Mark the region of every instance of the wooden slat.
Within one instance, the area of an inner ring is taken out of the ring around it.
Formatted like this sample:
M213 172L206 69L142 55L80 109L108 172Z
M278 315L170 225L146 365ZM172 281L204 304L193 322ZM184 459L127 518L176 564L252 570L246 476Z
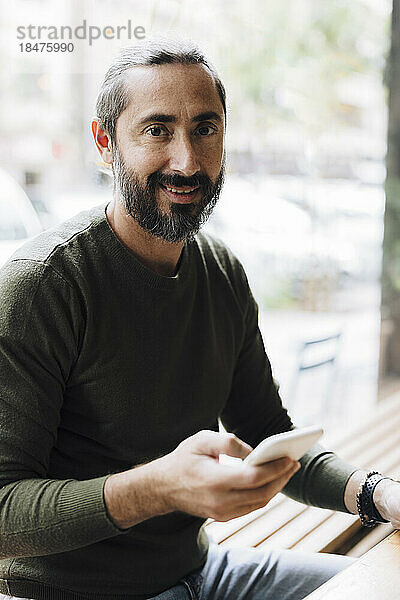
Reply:
M327 447L338 450L342 453L348 453L352 454L351 447L357 446L359 439L372 430L374 430L382 424L388 423L392 419L398 417L400 409L400 392L392 397L388 398L383 402L379 403L371 414L356 428L355 432L350 435L348 433L328 435L326 439ZM356 449L352 452L356 453Z
M302 514L298 515L296 519L291 522L286 524L275 533L266 539L261 543L256 546L260 548L292 548L310 532L315 528L321 526L321 520L328 519L333 511L314 507L308 507Z
M355 459L362 460L360 457L366 453L373 451L377 444L379 444L398 430L400 422L400 408L397 415L393 415L381 422L376 420L371 423L368 430L361 434L357 431L353 434L351 442L344 447L334 448L335 451L343 458L350 461Z
M205 526L208 534L212 537L213 541L220 543L250 524L255 521L261 516L267 513L272 513L273 508L283 503L287 499L283 494L279 494L273 498L267 506L251 512L240 517L235 518L225 522L209 521Z
M359 529L360 524L358 516L346 513L332 512L329 518L322 522L319 527L310 532L295 546L295 550L315 552L334 552L338 546L342 544Z
M267 512L258 519L232 535L220 544L225 547L256 546L271 535L275 536L281 527L289 527L293 521L297 522L299 515L307 510L307 506L288 500L288 502L283 502L276 507L271 513Z
M370 531L367 535L350 549L346 554L354 558L359 558L367 552L393 532L394 530L391 524L390 523L386 524L381 524L376 527Z
M386 431L384 437L376 440L375 444L371 443L367 449L357 456L357 466L361 465L366 468L376 465L379 461L396 448L400 448L400 426L396 426L390 431ZM399 456L400 458L400 451Z

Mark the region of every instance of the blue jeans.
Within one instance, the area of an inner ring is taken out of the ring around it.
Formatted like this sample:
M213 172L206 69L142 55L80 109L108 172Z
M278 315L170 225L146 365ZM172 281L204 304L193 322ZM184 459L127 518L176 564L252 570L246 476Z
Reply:
M309 554L288 550L263 551L252 548L239 548L225 549L211 543L207 560L203 568L186 576L174 587L156 596L151 600L297 600L301 600L326 581L351 564L354 560L348 557L330 554Z
M152 600L300 600L353 562L352 558L330 554L309 554L288 550L263 551L252 548L241 548L225 549L211 543L205 566L186 576L175 586L155 596ZM0 600L24 600L0 594Z

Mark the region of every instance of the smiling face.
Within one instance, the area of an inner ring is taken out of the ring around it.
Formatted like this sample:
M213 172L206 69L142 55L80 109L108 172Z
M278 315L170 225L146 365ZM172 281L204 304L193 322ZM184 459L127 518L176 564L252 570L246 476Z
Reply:
M223 179L224 133L225 114L213 77L203 65L166 64L155 66L133 67L127 74L127 85L131 101L117 120L113 165L116 192L128 211L144 229L159 237L171 242L192 238L210 214L219 196Z

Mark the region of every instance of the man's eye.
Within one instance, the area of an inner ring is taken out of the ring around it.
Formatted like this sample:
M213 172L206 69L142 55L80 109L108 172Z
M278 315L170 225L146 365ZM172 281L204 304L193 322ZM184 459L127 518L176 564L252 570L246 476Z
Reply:
M160 126L151 126L147 131L147 133L151 135L153 137L160 137L166 135L167 135L168 132L163 128Z
M202 136L208 136L213 134L214 132L215 134L215 129L208 125L203 125L199 127L197 131Z

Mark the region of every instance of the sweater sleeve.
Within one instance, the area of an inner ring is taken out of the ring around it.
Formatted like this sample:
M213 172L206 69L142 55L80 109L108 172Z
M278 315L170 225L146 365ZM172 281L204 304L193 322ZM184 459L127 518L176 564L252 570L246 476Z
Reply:
M81 481L72 479L59 480L48 477L50 453L56 441L64 392L69 375L77 358L83 323L82 311L75 291L51 266L32 260L13 260L0 270L0 557L5 558L43 555L66 551L85 546L122 533L108 517L103 496L103 488L107 476Z
M265 350L258 322L258 308L247 282L246 276L241 268L246 290L245 295L245 310L244 314L245 332L242 345L235 368L230 395L221 417L221 421L227 429L254 447L265 438L295 428L282 402L277 387L272 376L271 366ZM328 451L320 445L316 445L300 459L301 468L291 479L283 491L287 496L306 504L347 512L344 502L344 494L347 481L356 468L342 460L332 452Z

